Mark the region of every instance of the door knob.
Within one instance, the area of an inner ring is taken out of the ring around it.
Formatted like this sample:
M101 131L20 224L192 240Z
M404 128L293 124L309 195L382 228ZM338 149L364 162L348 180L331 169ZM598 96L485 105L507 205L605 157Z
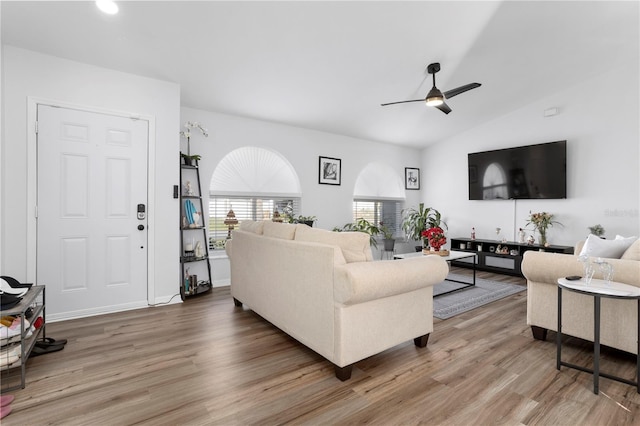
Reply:
M144 230L145 226L144 228L144 225L140 225L142 224L138 225L137 229L140 231Z

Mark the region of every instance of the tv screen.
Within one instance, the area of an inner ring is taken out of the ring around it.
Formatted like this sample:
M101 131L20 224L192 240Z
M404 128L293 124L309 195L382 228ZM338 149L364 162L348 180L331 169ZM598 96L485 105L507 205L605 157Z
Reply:
M566 198L566 140L547 143L497 150L473 153L468 154L468 166L469 200L510 199L559 199Z

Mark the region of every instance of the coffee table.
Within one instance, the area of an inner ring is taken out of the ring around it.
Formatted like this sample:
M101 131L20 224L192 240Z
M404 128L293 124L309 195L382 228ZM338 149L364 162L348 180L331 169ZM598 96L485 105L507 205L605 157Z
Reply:
M626 284L612 281L608 283L603 280L593 279L588 285L583 279L577 280L568 280L561 277L558 281L557 343L557 370L564 366L593 374L594 388L594 394L599 394L599 376L631 385L636 387L638 393L640 393L640 288ZM636 376L634 381L600 372L600 306L602 297L608 298L627 299L637 300L638 325L637 338L638 344L636 360ZM593 370L573 364L561 361L562 315L562 293L563 289L570 291L594 297L594 365Z
M448 262L473 257L473 278L471 282L456 280L445 278L446 281L454 282L464 284L463 287L441 293L433 297L438 297L447 294L463 290L476 285L476 264L477 254L472 252L450 250L449 255L445 256L439 256L444 260ZM430 255L420 252L413 252L409 253L399 254L394 255L394 259L405 259L428 255Z

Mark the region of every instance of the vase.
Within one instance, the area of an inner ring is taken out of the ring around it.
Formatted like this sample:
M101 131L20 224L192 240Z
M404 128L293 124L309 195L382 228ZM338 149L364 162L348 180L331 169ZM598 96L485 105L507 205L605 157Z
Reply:
M540 235L540 239L539 243L544 247L548 246L547 245L546 229L542 228L539 228L538 231Z

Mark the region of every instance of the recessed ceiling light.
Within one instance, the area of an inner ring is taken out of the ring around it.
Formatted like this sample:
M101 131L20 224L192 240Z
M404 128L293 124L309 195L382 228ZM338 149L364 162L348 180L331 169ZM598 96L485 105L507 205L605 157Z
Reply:
M119 9L117 5L114 1L110 0L97 0L96 2L96 6L104 13L112 15L117 13Z

